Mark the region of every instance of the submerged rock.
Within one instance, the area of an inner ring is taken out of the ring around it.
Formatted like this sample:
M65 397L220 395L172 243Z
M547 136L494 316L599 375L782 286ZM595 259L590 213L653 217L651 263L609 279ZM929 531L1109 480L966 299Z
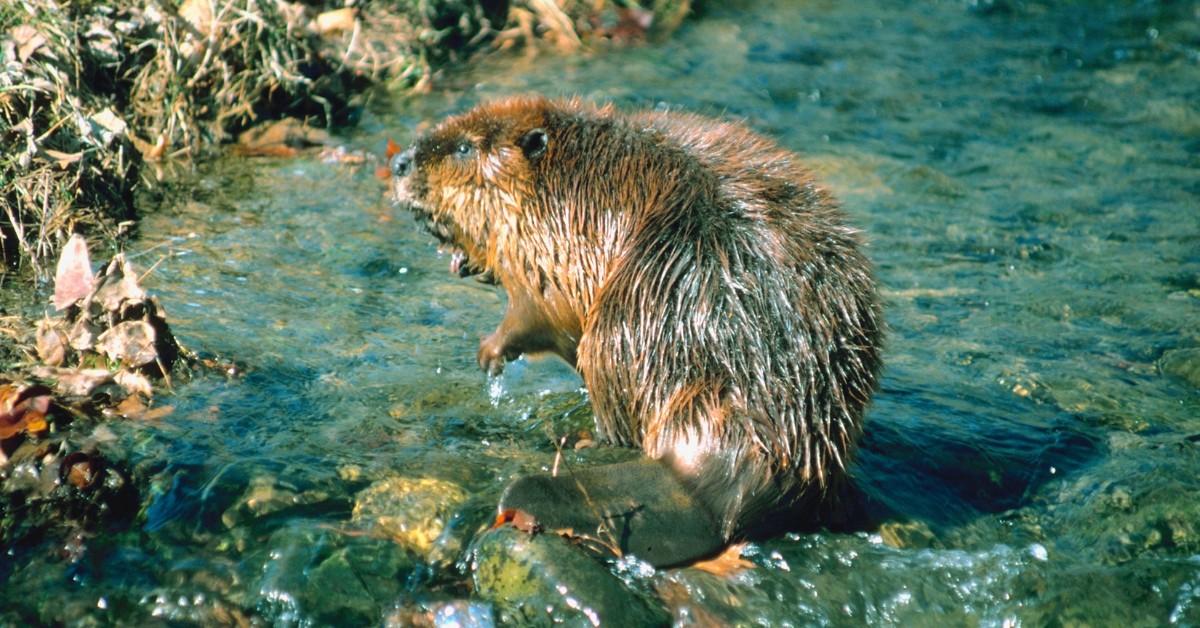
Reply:
M243 496L222 514L222 521L229 529L250 521L285 511L292 511L317 504L321 504L331 500L330 494L320 490L298 490L294 487L289 487L272 476L261 476L253 478Z
M384 619L385 628L403 628L433 626L456 626L464 628L490 628L496 625L492 607L488 604L463 600L452 600L397 608Z
M1174 376L1183 380L1195 387L1200 389L1200 347L1196 348L1174 349L1165 352L1159 362L1159 367L1163 373Z
M277 530L244 559L252 565L261 561L261 578L250 584L249 590L258 600L257 611L279 623L292 623L324 625L379 625L388 610L394 608L404 589L406 577L416 568L403 549L387 540L346 534L323 526L315 526L310 522L301 522Z
M365 524L419 555L426 556L434 549L435 544L442 535L455 511L467 501L467 494L461 487L450 482L431 478L411 478L395 477L382 480L361 491L356 497L352 518L356 523Z
M636 592L631 590L604 565L561 537L551 534L530 535L509 526L487 531L477 539L471 555L472 576L477 593L495 602L500 623L543 624L559 623L624 626L664 625L669 620L663 610L652 606Z

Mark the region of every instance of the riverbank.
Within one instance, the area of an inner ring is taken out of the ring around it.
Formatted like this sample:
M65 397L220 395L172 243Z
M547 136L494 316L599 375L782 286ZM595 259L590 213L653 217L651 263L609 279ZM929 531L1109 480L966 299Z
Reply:
M18 0L0 8L0 45L4 66L0 81L0 136L6 149L1 157L0 246L7 272L47 280L50 265L72 233L84 233L93 244L112 251L137 225L136 191L152 188L171 175L165 164L202 158L262 121L292 117L319 129L355 123L365 90L381 83L428 90L440 69L484 52L530 44L566 51L601 41L625 42L674 29L689 11L689 0L658 0L643 9L634 3L479 0L316 2L296 3L249 0L187 0L181 3L137 0L115 4Z

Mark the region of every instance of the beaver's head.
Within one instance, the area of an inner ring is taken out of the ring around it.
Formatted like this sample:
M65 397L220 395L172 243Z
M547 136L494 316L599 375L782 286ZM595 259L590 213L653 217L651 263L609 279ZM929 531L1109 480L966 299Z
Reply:
M546 100L519 98L479 106L464 114L450 118L392 158L393 188L397 202L409 208L452 255L451 271L461 276L482 274L489 279L496 270L497 234L505 226L512 226L535 195L535 167L547 152L551 141L545 127Z

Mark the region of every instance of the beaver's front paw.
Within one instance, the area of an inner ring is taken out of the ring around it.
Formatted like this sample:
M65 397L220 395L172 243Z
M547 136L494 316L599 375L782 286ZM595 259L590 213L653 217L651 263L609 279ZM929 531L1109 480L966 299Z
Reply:
M498 331L481 340L477 356L479 366L487 373L492 376L501 374L507 361L515 360L521 353L507 346Z

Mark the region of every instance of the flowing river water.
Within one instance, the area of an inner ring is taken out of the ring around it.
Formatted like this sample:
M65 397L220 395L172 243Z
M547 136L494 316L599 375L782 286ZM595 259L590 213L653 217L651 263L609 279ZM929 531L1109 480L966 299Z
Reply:
M574 56L494 57L442 77L429 94L377 96L357 129L338 140L352 149L380 152L388 136L406 144L419 126L493 96L534 92L614 102L625 108L667 106L740 119L806 157L865 233L886 300L889 333L884 374L852 472L865 520L830 530L804 530L753 543L746 552L756 568L725 579L694 571L616 567L631 597L668 609L675 621L759 625L1196 625L1200 621L1200 203L1200 5L1194 2L738 2L709 8L671 39L646 46ZM144 481L141 512L126 527L89 533L85 551L64 556L61 538L4 550L1 621L334 624L405 622L405 609L424 609L442 620L498 621L488 601L472 592L465 547L510 478L554 465L556 435L589 424L590 410L580 379L561 362L520 360L491 382L475 367L476 342L497 324L505 301L501 290L451 276L432 239L389 203L371 168L330 165L313 154L290 160L229 158L205 170L193 195L148 213L132 251L143 268L166 255L147 281L185 345L242 364L243 377L198 374L162 400L176 410L157 422L107 422L95 427L103 452L132 464ZM388 483L435 487L406 503L412 517L443 513L437 537L404 547L381 536L355 508ZM563 453L570 464L599 464L631 453L601 448Z

